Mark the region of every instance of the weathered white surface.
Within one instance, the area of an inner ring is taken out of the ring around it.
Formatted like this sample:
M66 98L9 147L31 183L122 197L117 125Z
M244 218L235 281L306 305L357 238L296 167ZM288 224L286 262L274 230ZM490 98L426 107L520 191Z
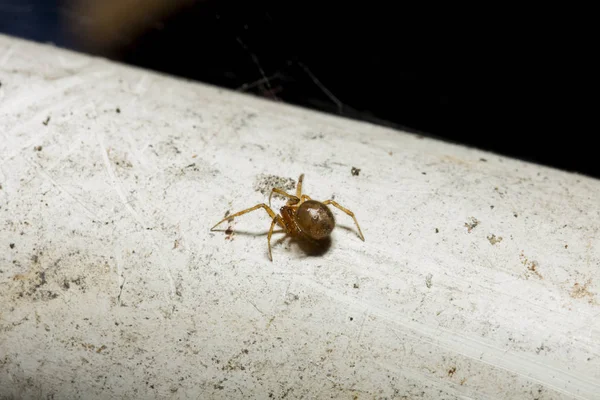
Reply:
M0 397L31 398L273 398L522 398L535 399L600 398L600 244L598 239L600 188L598 181L386 129L327 116L0 36ZM208 231L228 211L234 212L268 199L257 189L262 173L295 179L306 172L305 191L318 200L332 197L356 212L367 242L360 241L350 218L336 211L340 227L327 254L310 256L283 240L274 246L274 263L268 262L266 236L270 220L261 210L230 223L235 233ZM351 175L351 167L361 168L359 176Z

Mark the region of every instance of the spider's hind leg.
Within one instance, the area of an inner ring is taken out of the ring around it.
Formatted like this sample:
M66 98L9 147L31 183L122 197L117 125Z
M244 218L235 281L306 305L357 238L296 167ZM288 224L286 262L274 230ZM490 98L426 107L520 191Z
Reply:
M356 225L357 226L360 237L364 242L365 240L357 220L353 212L348 209L347 209L336 202L332 200L327 200L322 203L326 205L330 204L344 212L353 218Z

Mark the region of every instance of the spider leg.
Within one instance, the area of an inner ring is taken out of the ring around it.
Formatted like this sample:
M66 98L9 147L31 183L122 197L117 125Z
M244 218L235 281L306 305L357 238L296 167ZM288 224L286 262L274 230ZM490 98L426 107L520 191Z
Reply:
M285 230L288 231L287 228L283 222L283 220L278 216L272 220L268 235L268 245L269 255L270 261L273 261L271 247L271 239L274 227L277 222L284 227Z
M365 240L361 230L357 220L353 212L340 205L336 202L332 200L327 200L322 203L326 205L330 204L344 212L353 218L356 225L358 229L360 236L360 237L364 242Z
M307 200L311 200L311 198L307 195L303 194L302 196L301 194L300 200L300 204Z
M216 227L225 221L242 215L260 208L264 208L271 218L275 220L280 220L277 215L270 207L263 203L250 208L243 210L232 215L230 215L226 217L211 228L211 232Z
M304 174L301 174L298 180L298 182L296 192L296 197L299 198L301 197L302 191L302 185L304 177Z
M273 188L270 194L269 199L269 207L271 204L271 199L273 195L273 193L276 193L289 198L291 200L295 202L296 203L300 201L301 200L297 197L293 195L291 195L287 193L281 189L277 188Z

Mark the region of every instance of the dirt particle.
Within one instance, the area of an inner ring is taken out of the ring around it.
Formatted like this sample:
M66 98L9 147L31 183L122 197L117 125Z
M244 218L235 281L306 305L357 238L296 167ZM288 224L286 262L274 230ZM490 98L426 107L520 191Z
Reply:
M518 216L519 215L515 212L514 211L513 215L516 219Z
M352 321L353 321L353 317L349 317L349 320Z
M281 177L274 175L270 175L262 174L257 176L254 185L254 190L259 192L266 196L270 194L273 188L279 188L288 191L294 189L296 185L295 179ZM277 194L274 194L274 197L285 198Z
M100 353L104 350L108 348L104 345L101 345L96 351L96 353Z
M234 230L233 232L232 226L230 226L226 229L225 233L226 235L225 240L233 240L234 234Z
M10 243L9 246L12 250L13 249L15 248L15 244L14 243Z
M295 294L291 293L288 293L284 302L284 304L289 305L294 301L295 301L299 300L299 296Z
M536 354L540 354L540 352L545 351L547 352L551 350L548 348L542 343L540 346L541 347L536 348Z
M38 283L35 284L35 288L38 288L47 283L46 276L46 274L43 270L42 272L38 272L36 273L38 277L39 278Z
M496 237L493 233L492 235L488 235L487 238L491 245L494 245L501 242L504 239L500 236Z
M507 192L505 191L501 191L499 187L495 187L494 190L494 191L498 193L501 198L505 198L503 197L505 196Z
M483 158L480 158L479 161L483 162L487 162L487 159Z
M34 150L40 152L38 151L42 151L43 147L42 149L42 146L36 146L35 145Z
M490 205L490 208L493 209L494 209L494 205Z
M353 288L358 289L359 288L359 284L358 283L354 283L353 286Z
M426 286L427 288L431 288L433 284L432 281L433 276L430 272L426 277L425 280Z
M42 122L44 126L47 126L49 123L51 118L50 117L49 115L43 122Z
M174 242L173 249L177 249L179 246L179 240L175 239L177 240L174 240Z
M535 274L541 279L543 279L543 278L537 269L538 267L538 265L536 261L531 261L529 267L528 265L528 270L529 270Z
M594 293L589 291L589 287L591 283L591 279L588 279L585 284L581 284L577 282L573 285L569 296L575 299L580 299L585 297L589 297L589 304L595 304L596 302L594 297Z
M439 229L437 228L435 228L435 233L439 233Z
M479 225L480 221L473 217L470 217L468 221L466 222L465 222L464 226L468 229L468 233L470 233L473 229Z
M534 260L530 260L525 256L523 252L521 252L520 256L521 262L527 269L526 273L525 274L525 278L528 279L532 274L536 276L540 279L543 279L543 276L540 274L539 269L539 264Z
M449 377L453 377L453 375L454 375L456 371L456 367L454 366L448 370L448 375Z
M353 167L352 166L351 171L352 176L359 176L361 169L355 168L357 167Z
M568 244L565 244L564 248L567 249L568 248Z
M116 108L116 113L121 113L121 111L119 107Z

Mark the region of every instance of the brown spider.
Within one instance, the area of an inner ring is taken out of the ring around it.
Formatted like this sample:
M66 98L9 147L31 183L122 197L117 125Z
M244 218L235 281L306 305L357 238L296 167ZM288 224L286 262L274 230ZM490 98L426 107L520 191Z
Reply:
M268 236L269 257L272 262L271 242L270 242L275 224L278 223L284 230L288 234L293 237L297 237L311 241L318 241L327 238L331 233L335 226L335 219L331 211L326 205L330 204L341 210L353 218L358 230L361 240L365 240L355 216L353 212L345 208L332 200L328 200L321 202L311 199L308 195L302 194L302 185L304 174L301 174L298 181L295 196L287 193L283 190L278 188L273 188L269 197L269 206L263 203L228 216L211 228L211 231L223 222L230 219L237 217L263 207L272 219ZM276 214L270 207L273 192L286 197L290 200L280 209L280 215Z

